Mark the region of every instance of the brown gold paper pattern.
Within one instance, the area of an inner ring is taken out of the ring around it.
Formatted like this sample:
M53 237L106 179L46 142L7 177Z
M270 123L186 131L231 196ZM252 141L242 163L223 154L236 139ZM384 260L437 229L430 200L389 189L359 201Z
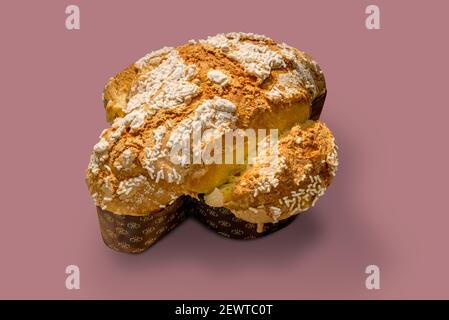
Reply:
M144 251L164 236L183 221L187 216L185 207L183 206L184 202L184 197L177 200L171 205L160 212L142 216L120 215L107 211L97 207L97 211L103 240L107 246L116 251L131 253L140 253Z
M274 232L290 224L298 215L294 215L284 220L282 220L277 223L267 223L263 225L263 232L257 232L257 224L251 223L238 218L229 210L225 208L220 208L210 207L200 200L191 198L187 200L190 202L190 214L219 234L225 237L231 238L248 240L249 239L254 239Z
M312 103L310 119L313 120L319 120L319 118L323 108L327 93L327 89L323 94L314 99Z

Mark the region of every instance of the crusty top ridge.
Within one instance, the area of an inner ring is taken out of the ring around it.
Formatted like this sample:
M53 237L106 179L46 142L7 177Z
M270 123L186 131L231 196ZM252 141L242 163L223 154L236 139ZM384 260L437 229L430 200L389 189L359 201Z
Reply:
M287 104L295 102L311 101L325 92L325 83L323 74L317 63L308 55L283 43L279 44L264 36L245 33L229 33L216 35L205 40L193 41L175 48L166 47L148 54L123 70L108 81L103 96L107 114L107 121L112 122L117 116L123 116L138 107L151 102L149 109L171 109L192 104L196 100L210 99L216 96L238 99L237 111L239 128L251 125L251 118L261 112L265 112L277 104Z
M310 207L330 183L337 167L336 147L332 134L321 122L305 121L309 117L311 102L325 92L325 83L322 71L311 57L285 44L279 44L264 36L245 33L221 34L174 48L166 47L148 54L110 79L105 88L103 96L108 121L113 125L104 130L94 148L87 172L87 184L96 204L104 209L120 214L140 215L158 211L186 193L195 197L200 193L209 193L212 204L223 206L247 221L258 223L273 222ZM170 161L169 150L199 123L203 131L209 128L216 139L232 129L278 129L280 134L276 161L261 162L239 166L212 164L176 164ZM220 198L224 184L228 193Z

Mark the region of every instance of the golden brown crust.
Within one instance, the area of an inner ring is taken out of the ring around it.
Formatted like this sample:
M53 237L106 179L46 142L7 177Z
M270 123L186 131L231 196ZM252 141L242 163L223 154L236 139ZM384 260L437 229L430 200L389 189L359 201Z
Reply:
M223 205L235 213L237 217L252 223L267 223L285 219L292 215L306 210L312 206L330 184L335 174L338 164L336 156L336 147L332 133L322 122L310 120L295 126L279 140L278 148L279 148L278 162L258 163L249 168L233 186L231 200ZM275 177L269 174L276 170Z
M123 111L126 107L127 102L128 94L136 77L138 73L138 69L132 64L114 76L115 77L110 78L105 87L103 93L103 101L106 112L107 121L111 123L115 118L121 117L125 115L124 111Z
M236 183L232 195L233 200L225 204L236 214L249 221L263 222L267 219L263 213L257 218L247 214L248 207L272 204L286 193L294 191L291 179L299 174L321 176L326 187L330 182L329 173L330 167L322 167L319 163L329 150L324 148L318 157L309 153L301 156L309 162L297 162L290 140L315 130L318 134L302 137L317 147L328 148L333 142L332 136L322 123L309 123L307 129L301 130L298 125L310 117L312 101L325 92L324 77L316 62L309 56L284 44L279 44L263 36L239 33L232 33L213 37L174 48L166 48L150 53L109 80L104 91L104 101L108 120L113 126L103 132L99 143L95 146L86 176L87 183L97 205L117 214L140 215L158 211L182 195L196 196L200 193L209 193L221 185L230 183L230 177L236 174L242 177L232 181L251 181L256 174L258 166L205 164L182 164L171 161L169 150L173 143L181 141L185 131L192 130L193 123L204 121L203 125L215 131L216 139L229 130L240 129L278 129L282 137L279 145L280 157L285 159L286 172L293 169L293 174L276 173L275 179L281 180L284 187L274 191L254 195L257 189L255 185L245 188ZM290 216L286 209L275 218L282 219ZM304 171L301 166L311 164L314 170ZM272 220L274 215L266 215Z
M240 42L244 43L248 42L265 45L284 58L285 66L270 70L270 76L262 82L256 77L248 73L240 62L232 58L220 49L203 41L181 45L175 49L169 48L161 49L162 53L145 60L145 64L137 63L128 67L109 80L104 90L104 100L108 121L112 122L116 117L124 115L129 96L134 93L132 87L140 76L153 69L164 60L167 53L167 49L176 50L185 62L197 66L198 74L195 78L200 87L200 94L195 99L200 100L210 99L216 95L237 103L238 128L265 128L267 120L284 108L294 104L311 104L312 100L325 92L325 82L323 74L319 66L310 55L302 52L285 44L277 44L271 39L256 35L240 33ZM310 73L305 78L313 81L308 89L305 84L293 83L295 91L292 95L270 100L267 96L276 83L280 75L298 69ZM220 70L227 74L230 80L224 87L213 83L207 79L207 72L212 69ZM233 32L228 35L235 36Z

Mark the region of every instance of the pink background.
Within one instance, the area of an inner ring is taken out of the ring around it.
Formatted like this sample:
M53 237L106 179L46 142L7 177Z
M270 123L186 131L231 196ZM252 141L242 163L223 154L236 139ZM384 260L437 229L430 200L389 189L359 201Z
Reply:
M370 298L449 298L448 214L446 196L448 175L447 122L449 115L447 104L448 45L446 40L448 1L241 1L101 1L0 1L2 115L0 128L2 140L1 162L0 298L252 298ZM216 235L195 221L189 220L144 254L135 256L117 253L107 249L101 241L95 211L84 182L84 173L92 147L105 124L100 92L108 77L146 53L166 45L175 46L188 40L227 31L245 31L264 34L313 54L325 71L329 92L322 118L334 132L340 145L341 166L334 184L312 210L283 231L255 241L244 242L226 239ZM372 3L380 5L382 30L372 31L365 28L365 6ZM65 6L76 3L81 8L81 31L65 30ZM365 266L375 264L381 268L381 290L371 292L365 288ZM81 290L65 289L65 266L77 264L81 271Z

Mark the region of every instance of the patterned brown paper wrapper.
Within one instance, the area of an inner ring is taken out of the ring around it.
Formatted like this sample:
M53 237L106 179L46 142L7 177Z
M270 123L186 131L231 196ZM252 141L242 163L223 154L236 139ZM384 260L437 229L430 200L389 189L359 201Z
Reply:
M190 213L201 222L206 225L219 234L228 238L243 239L255 239L267 235L283 228L292 222L298 215L294 215L288 218L275 223L264 223L262 232L257 232L257 224L247 222L247 221L237 218L231 211L225 208L218 208L209 206L201 200L191 198L187 201L190 202Z
M327 91L325 91L324 94L323 94L318 97L312 102L310 119L313 120L318 120L322 111L326 97L327 93Z
M112 249L120 252L133 253L141 253L150 247L183 221L187 215L186 209L184 206L184 196L175 201L172 205L168 206L163 210L159 212L141 216L121 215L110 212L97 207L97 211L102 238L106 245Z

